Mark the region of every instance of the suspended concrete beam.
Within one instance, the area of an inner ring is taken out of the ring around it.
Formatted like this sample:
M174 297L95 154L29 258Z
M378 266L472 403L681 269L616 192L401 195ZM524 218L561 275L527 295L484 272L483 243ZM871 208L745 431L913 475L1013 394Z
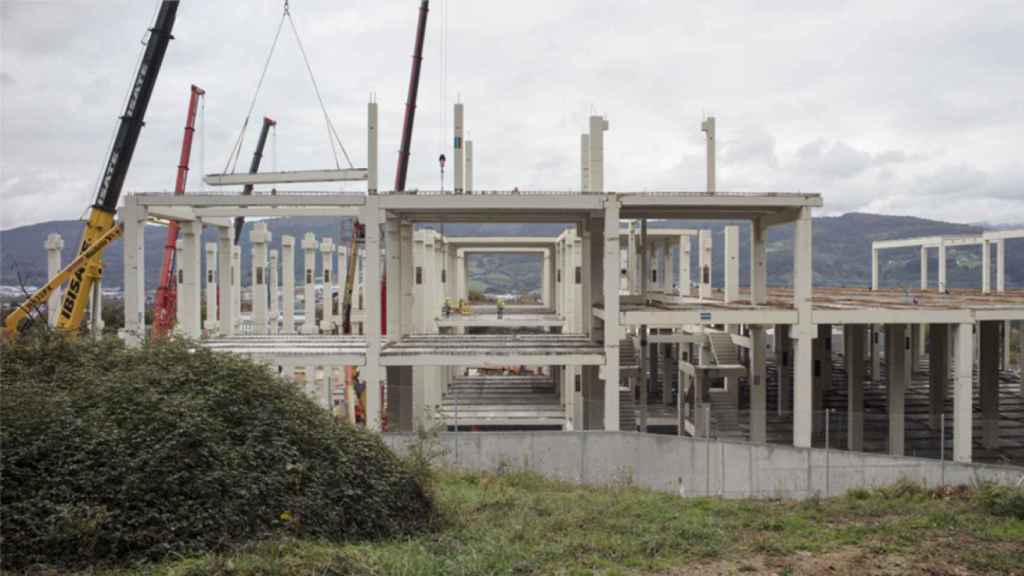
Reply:
M368 170L364 168L354 168L350 169L286 171L274 172L223 174L207 174L204 179L205 183L210 186L230 186L325 182L366 181L368 177Z

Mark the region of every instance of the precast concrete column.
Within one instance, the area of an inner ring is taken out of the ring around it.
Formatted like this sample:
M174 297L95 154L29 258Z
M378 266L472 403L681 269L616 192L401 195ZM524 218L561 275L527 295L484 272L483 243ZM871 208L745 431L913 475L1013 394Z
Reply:
M217 255L218 260L217 265L219 293L220 334L227 336L233 336L236 331L236 308L235 303L233 250L234 246L234 234L233 225L218 227L218 233L217 242L218 246Z
M471 194L474 188L473 181L474 177L473 160L473 142L470 140L465 140L465 165L464 188L465 194Z
M962 323L958 325L956 343L956 380L954 388L953 413L954 434L953 443L953 460L957 462L972 462L972 445L973 425L972 402L973 392L972 388L973 364L973 323Z
M920 249L920 290L927 290L929 284L928 279L929 273L928 254L928 250L927 246L922 246Z
M581 171L581 191L585 193L590 191L590 182L589 178L590 162L590 143L588 134L581 134L580 145Z
M715 117L708 117L701 123L701 130L706 134L706 164L707 192L712 193L716 193L716 176L715 172L716 166L716 148L715 121Z
M399 264L401 295L400 301L401 309L399 329L402 336L412 334L414 323L413 317L414 301L414 281L413 274L414 270L413 255L413 224L409 222L402 222L399 228L400 249L399 254ZM423 390L413 390L414 394L418 396Z
M180 281L176 291L181 294L182 318L181 329L184 334L192 339L201 337L202 328L201 315L201 246L202 226L201 222L195 221L181 223L180 234L182 249L181 253L182 259L177 261Z
M47 239L43 245L47 251L48 278L53 278L62 270L61 261L61 252L64 246L64 241L60 234L53 233L48 235ZM55 326L60 311L62 291L60 287L56 287L51 293L47 301L48 323L51 327Z
M268 287L269 307L269 320L268 329L270 334L277 334L279 330L279 252L275 248L269 251Z
M739 247L740 241L739 226L730 225L725 227L724 233L725 241L724 247L725 249L724 258L725 262L724 277L724 302L731 302L737 300L739 295Z
M382 403L380 383L381 379L380 359L381 345L381 316L380 299L377 297L365 298L366 310L366 319L364 327L367 342L366 363L363 372L367 388L366 415L367 428L376 431L381 429L380 415ZM365 283L370 286L380 286L380 263L381 259L379 202L377 196L369 196L362 211L361 219L365 224Z
M890 455L903 456L905 452L905 405L906 391L911 383L911 362L913 354L913 349L908 336L909 325L901 324L889 324L886 340L887 344L888 381L887 401L888 423L888 449Z
M460 249L457 254L456 267L456 293L455 297L457 300L468 299L467 280L468 280L467 275L466 254Z
M1005 260L1006 252L1004 239L1000 239L996 241L996 290L999 294L1005 292ZM1012 326L1011 321L1005 321L1003 327L1003 334L1002 351L1000 361L1000 366L1006 370L1010 370L1010 349ZM1024 346L1021 347L1021 358L1024 359ZM1022 379L1022 385L1024 385L1024 379Z
M549 250L545 250L543 254L542 263L541 301L544 306L548 307L552 307L551 296L551 275L550 271L551 261L551 254Z
M604 372L604 429L610 431L619 430L619 381L620 377L619 346L622 333L620 323L620 307L618 285L620 200L617 194L609 194L605 197L604 224L604 245L603 258L599 260L603 279L603 289L601 295L605 311L604 330L605 361ZM602 124L607 130L607 121ZM591 141L595 140L592 133ZM592 116L592 128L594 123Z
M268 333L268 280L267 276L268 254L268 244L273 240L265 222L257 222L250 233L250 240L252 247L251 291L252 295L254 333L260 335Z
M982 240L982 293L987 294L991 293L991 278L992 274L991 265L991 242L988 240Z
M940 428L940 419L943 415L949 376L949 324L930 324L928 330L929 344L929 423L933 432L938 432Z
M378 104L372 101L368 103L367 112L367 186L368 194L376 194L378 190L379 171L378 166L379 148L378 143L379 139L378 116Z
M124 228L123 240L124 274L124 288L125 326L120 335L128 346L139 346L145 337L146 332L145 315L146 296L145 283L145 258L144 230L147 217L145 208L138 205L137 198L133 195L127 195L121 212Z
M680 235L678 240L679 244L679 252L678 256L679 266L679 294L685 297L689 297L691 293L692 280L690 268L691 268L691 237L688 235Z
M581 317L578 325L581 332L593 338L593 328L594 322L593 313L594 293L595 287L601 288L593 282L595 259L602 253L601 238L602 240L601 228L595 228L594 221L588 219L583 221L580 229L582 236L580 244L582 256L581 269L581 284L579 292L581 303ZM617 252L615 264L615 270L617 277L620 273L621 261Z
M366 274L366 250L364 246L357 246L357 255L356 253L357 263L356 292L353 297L355 298L354 308L365 313L366 305L365 288L367 279ZM359 334L365 334L364 322L359 322Z
M999 444L999 373L998 366L1001 353L1000 346L1000 329L1003 322L993 321L979 322L980 341L979 352L979 370L980 400L982 412L982 444L987 449L996 449Z
M589 192L604 193L604 132L609 129L609 123L605 118L598 116L591 116L589 120L589 159L590 163L589 176ZM616 230L616 240L618 237L618 230Z
M873 291L877 291L879 286L879 250L872 248L871 255L871 288Z
M816 328L811 322L812 274L812 225L810 208L802 208L794 227L794 256L793 289L794 307L798 313L798 324L793 326L791 336L795 342L794 364L793 433L795 447L810 447L813 427L813 357L812 346Z
M343 304L348 273L348 247L339 244L337 247L338 269L335 275L336 285L335 293L337 299L331 303L332 313L337 327L340 329L343 322Z
M219 325L218 314L218 303L217 294L218 290L217 279L218 248L217 243L213 242L205 243L206 259L206 274L205 291L206 313L204 324L205 331L216 331Z
M666 238L662 238L658 240L660 258L658 263L659 287L663 292L670 293L673 288L673 268L671 255L672 251L672 247L670 239Z
M763 219L758 218L753 220L751 227L750 284L751 300L753 304L765 304L768 298L767 281L767 242L768 228Z
M181 335L183 328L185 310L183 303L184 291L177 289L184 281L185 274L180 265L185 260L184 251L184 241L180 235L175 241L175 260L178 264L177 268L175 272L176 277L175 282L175 324L173 330Z
M282 334L295 334L295 237L284 234L281 239L282 274L283 278L283 294L282 303L283 313Z
M938 289L939 293L945 293L947 289L946 278L946 248L944 240L940 240L938 248Z
M302 334L318 334L318 330L316 314L316 296L315 292L316 282L316 257L317 241L313 232L306 232L301 244L304 254L304 273L303 277L304 293L304 305L303 309L304 317L302 329Z
M766 331L763 325L750 325L750 339L751 343L749 368L750 374L750 442L763 443L767 441L767 379L765 355L766 351Z
M384 225L384 236L385 244L384 249L386 270L387 290L386 296L387 312L386 334L388 342L396 342L400 336L402 289L401 275L400 244L400 222L395 218L388 218ZM388 377L388 383L390 386L392 378ZM393 370L387 374L394 374Z
M242 320L241 311L241 270L242 266L241 249L240 245L231 245L231 273L232 277L231 290L231 301L233 308L232 318L233 322L233 333L237 333L240 328Z
M790 337L790 329L789 325L780 324L775 326L775 352L778 390L777 401L777 414L781 415L790 408L792 389L792 379L789 373L792 362L792 347Z
M847 375L847 449L853 451L863 451L864 411L864 365L863 358L864 334L864 325L847 324L843 326L844 332L844 352Z
M699 295L701 299L710 299L712 295L712 235L710 230L704 229L699 231Z
M464 151L463 147L464 131L464 107L462 103L455 103L453 117L454 125L454 135L453 150L454 148L453 186L455 194L463 194L464 190Z
M328 237L323 237L320 242L319 247L321 262L322 274L321 278L322 288L321 317L320 328L321 332L328 333L332 331L334 327L334 320L332 310L332 302L331 291L333 284L333 262L335 254L335 245L332 238Z

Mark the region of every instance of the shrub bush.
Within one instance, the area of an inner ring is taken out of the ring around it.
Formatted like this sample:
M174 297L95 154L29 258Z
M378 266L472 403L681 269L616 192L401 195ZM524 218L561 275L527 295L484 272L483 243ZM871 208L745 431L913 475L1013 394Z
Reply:
M5 569L41 563L63 567L102 562L157 558L167 554L217 549L276 530L329 539L377 537L415 531L433 522L433 505L425 489L376 436L336 422L294 386L245 359L208 350L178 339L131 349L112 338L95 341L42 332L0 345L0 448L3 456L0 468L0 541Z
M1004 486L993 484L984 484L978 488L978 500L988 513L997 516L1005 516L1024 520L1024 487L1019 486L1015 487Z

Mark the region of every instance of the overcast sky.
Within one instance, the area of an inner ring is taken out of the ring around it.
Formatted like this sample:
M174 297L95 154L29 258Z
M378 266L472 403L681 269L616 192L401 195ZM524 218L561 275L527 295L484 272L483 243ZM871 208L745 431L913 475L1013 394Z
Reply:
M617 191L704 188L702 114L717 116L719 144L719 190L821 192L825 199L824 215L855 211L918 216L960 222L1023 223L1024 215L1024 3L1017 1L754 2L433 0L431 8L408 188L438 188L437 156L451 139L451 104L459 97L465 104L468 135L474 141L476 188L578 188L579 137L591 112L606 115L612 127L606 137L606 189ZM94 199L98 177L156 2L149 0L0 0L2 116L1 228L53 219L77 218ZM126 186L127 191L173 190L190 83L207 89L204 125L196 136L189 190L201 189L200 172L221 172L243 120L280 17L281 0L184 0ZM382 185L393 182L419 0L291 0L292 11L334 123L355 164L366 165L366 102L372 92L380 103ZM280 126L263 168L286 170L334 167L323 119L291 31L285 30L257 105L238 167L248 166L262 114L275 118ZM440 42L447 11L447 82L442 84Z

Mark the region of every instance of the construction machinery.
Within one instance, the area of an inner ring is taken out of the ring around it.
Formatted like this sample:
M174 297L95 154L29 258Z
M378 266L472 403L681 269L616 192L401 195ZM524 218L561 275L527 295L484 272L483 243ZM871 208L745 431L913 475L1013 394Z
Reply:
M275 121L268 117L264 117L260 134L250 166L249 173L253 174L258 173L270 129L276 125ZM243 216L237 216L234 221L234 240L235 246L239 244L245 220ZM242 195L247 196L253 193L253 184L246 184L243 189Z
M175 323L176 313L177 287L174 276L175 250L179 229L178 221L171 221L168 226L160 275L160 280L154 300L154 316L152 332L154 337L160 337L169 333ZM204 90L192 84L174 193L178 195L184 194L187 178L199 99L205 94Z
M5 318L4 334L13 336L35 308L65 280L69 280L57 319L57 328L64 330L77 331L84 316L89 295L99 284L102 274L102 249L121 234L120 226L115 226L114 218L122 189L143 124L143 120L170 40L180 0L163 0L152 28L141 60L102 175L96 200L91 207L77 256L71 264Z

